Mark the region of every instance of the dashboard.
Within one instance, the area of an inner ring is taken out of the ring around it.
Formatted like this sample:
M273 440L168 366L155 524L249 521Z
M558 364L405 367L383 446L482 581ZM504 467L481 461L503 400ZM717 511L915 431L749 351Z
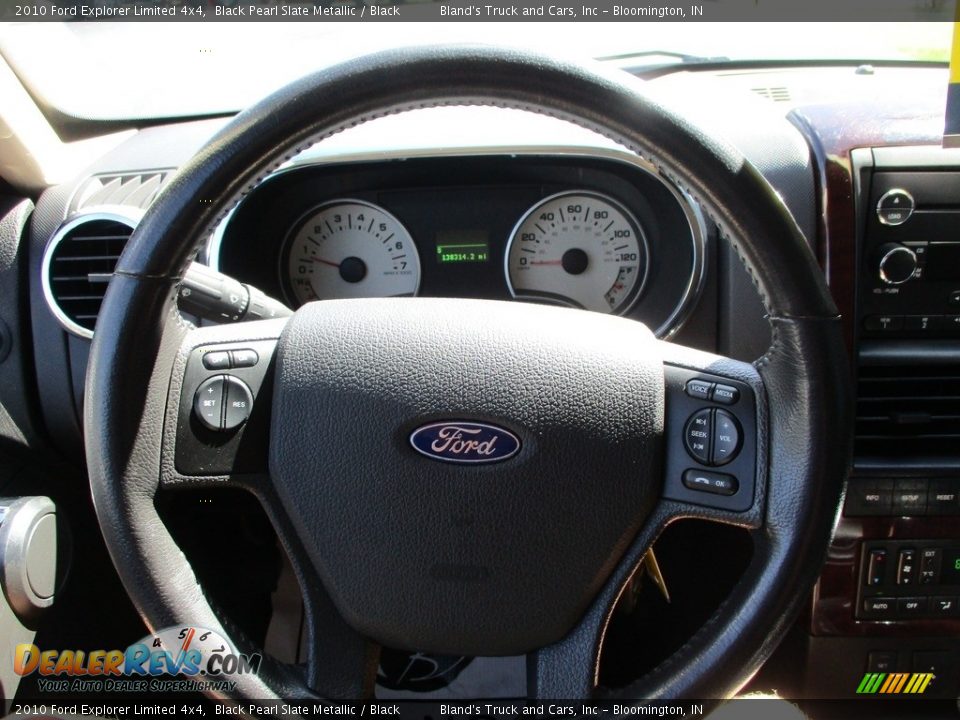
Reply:
M850 698L852 677L866 671L928 671L957 678L959 317L957 247L929 247L954 237L959 206L960 158L937 148L943 120L944 71L904 68L745 69L719 72L679 72L650 82L686 114L728 139L774 186L816 253L846 325L851 375L859 380L859 444L846 507L803 622L802 655L784 661L791 671L804 664L793 693ZM420 295L539 302L616 314L647 324L659 337L746 360L757 358L769 344L769 327L750 278L694 201L640 158L601 137L551 119L495 109L444 108L374 121L306 150L254 187L220 224L210 229L197 260L296 307L318 298ZM0 409L6 409L28 437L46 436L66 456L81 464L84 375L97 310L113 265L142 213L181 167L226 121L221 118L144 127L77 176L5 211L1 232L22 236L28 282L0 284L12 340L0 343ZM916 216L900 225L888 225L878 216L878 203L892 189L906 190L917 201ZM936 557L935 583L901 582L903 562ZM898 258L912 256L927 277L912 267L892 284L877 272L893 250ZM33 366L3 354L18 346L32 350ZM920 263L924 251L951 252L946 261ZM21 334L7 312L30 318ZM956 696L956 683L942 684L936 692Z

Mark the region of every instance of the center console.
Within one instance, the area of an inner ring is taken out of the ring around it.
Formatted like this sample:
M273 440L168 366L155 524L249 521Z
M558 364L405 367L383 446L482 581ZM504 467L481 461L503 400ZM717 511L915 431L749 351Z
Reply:
M857 394L853 475L848 482L843 511L814 598L811 620L811 663L821 687L832 685L834 696L851 697L864 673L933 673L934 679L923 691L927 698L956 698L960 692L960 428L960 153L933 146L855 149L850 153L856 220L856 275L853 343Z

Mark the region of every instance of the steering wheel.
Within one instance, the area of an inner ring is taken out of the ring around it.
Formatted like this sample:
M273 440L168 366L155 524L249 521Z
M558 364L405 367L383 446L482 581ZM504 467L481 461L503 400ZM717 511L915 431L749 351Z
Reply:
M215 612L154 507L158 490L241 487L257 495L291 558L305 596L308 646L307 668L266 660L258 675L235 675L234 699L371 696L380 645L459 655L527 654L531 698L594 698L613 694L597 687L597 663L607 621L618 595L661 530L677 518L700 518L747 528L754 544L749 566L730 596L700 630L663 664L615 694L635 698L725 698L736 692L767 658L812 587L835 517L849 456L849 398L840 320L812 254L778 195L743 157L652 99L642 85L624 76L519 51L482 47L432 47L377 53L298 80L235 117L178 173L142 219L119 263L102 307L89 364L85 410L86 452L96 510L114 563L134 603L151 629L186 624L214 629L244 652L257 649ZM489 301L401 298L308 303L288 319L195 329L175 309L178 282L202 241L240 198L287 159L325 137L379 116L441 105L494 105L556 116L605 135L640 155L665 180L692 196L742 259L762 297L773 333L770 349L752 365L660 341L638 322L571 309ZM262 472L180 473L177 456L208 349L260 347L262 383L253 388L254 410L265 428ZM414 451L410 435L430 424L485 429L517 447L496 463L449 462ZM736 460L708 472L688 453L691 428L716 433L722 418ZM737 403L720 407L687 383L699 379L733 388Z

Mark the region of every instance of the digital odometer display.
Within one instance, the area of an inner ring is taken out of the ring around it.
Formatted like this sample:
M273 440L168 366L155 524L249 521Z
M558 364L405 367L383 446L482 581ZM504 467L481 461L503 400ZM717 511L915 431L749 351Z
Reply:
M437 262L441 264L480 263L489 261L490 255L489 239L486 232L479 230L438 231L436 238L436 254Z

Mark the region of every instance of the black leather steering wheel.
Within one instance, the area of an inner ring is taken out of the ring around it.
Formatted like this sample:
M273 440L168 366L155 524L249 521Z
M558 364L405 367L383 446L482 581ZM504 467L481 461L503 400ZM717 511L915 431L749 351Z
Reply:
M738 690L771 652L813 585L830 534L848 461L850 398L839 317L807 244L777 194L743 157L652 99L630 78L509 49L436 47L379 53L327 69L290 85L237 116L180 171L146 214L119 262L100 314L89 367L85 408L86 452L97 513L115 565L134 603L152 629L184 623L219 630L241 649L252 649L212 608L153 505L157 491L188 487L244 487L259 496L298 572L308 614L309 659L306 669L268 662L258 675L237 676L234 698L305 697L355 698L371 694L378 644L460 654L528 653L531 697L597 697L596 665L608 616L622 588L659 532L677 517L698 517L750 529L753 559L729 599L677 653L618 694L646 698L724 698ZM320 139L378 116L439 105L497 105L560 117L603 134L642 156L666 179L692 196L743 260L766 306L774 342L752 365L658 341L640 323L591 313L515 303L407 298L309 303L290 319L197 329L181 320L174 303L179 279L202 241L240 198L280 164ZM196 390L186 378L205 348L255 341L275 348L257 408L270 411L269 472L189 477L176 470L177 427ZM729 382L742 393L734 412L743 434L737 500L683 488L679 468L692 462L683 450L683 423L698 404L683 391L687 378L704 376ZM509 460L480 467L434 462L409 448L410 431L434 420L488 421L516 434L522 450Z

